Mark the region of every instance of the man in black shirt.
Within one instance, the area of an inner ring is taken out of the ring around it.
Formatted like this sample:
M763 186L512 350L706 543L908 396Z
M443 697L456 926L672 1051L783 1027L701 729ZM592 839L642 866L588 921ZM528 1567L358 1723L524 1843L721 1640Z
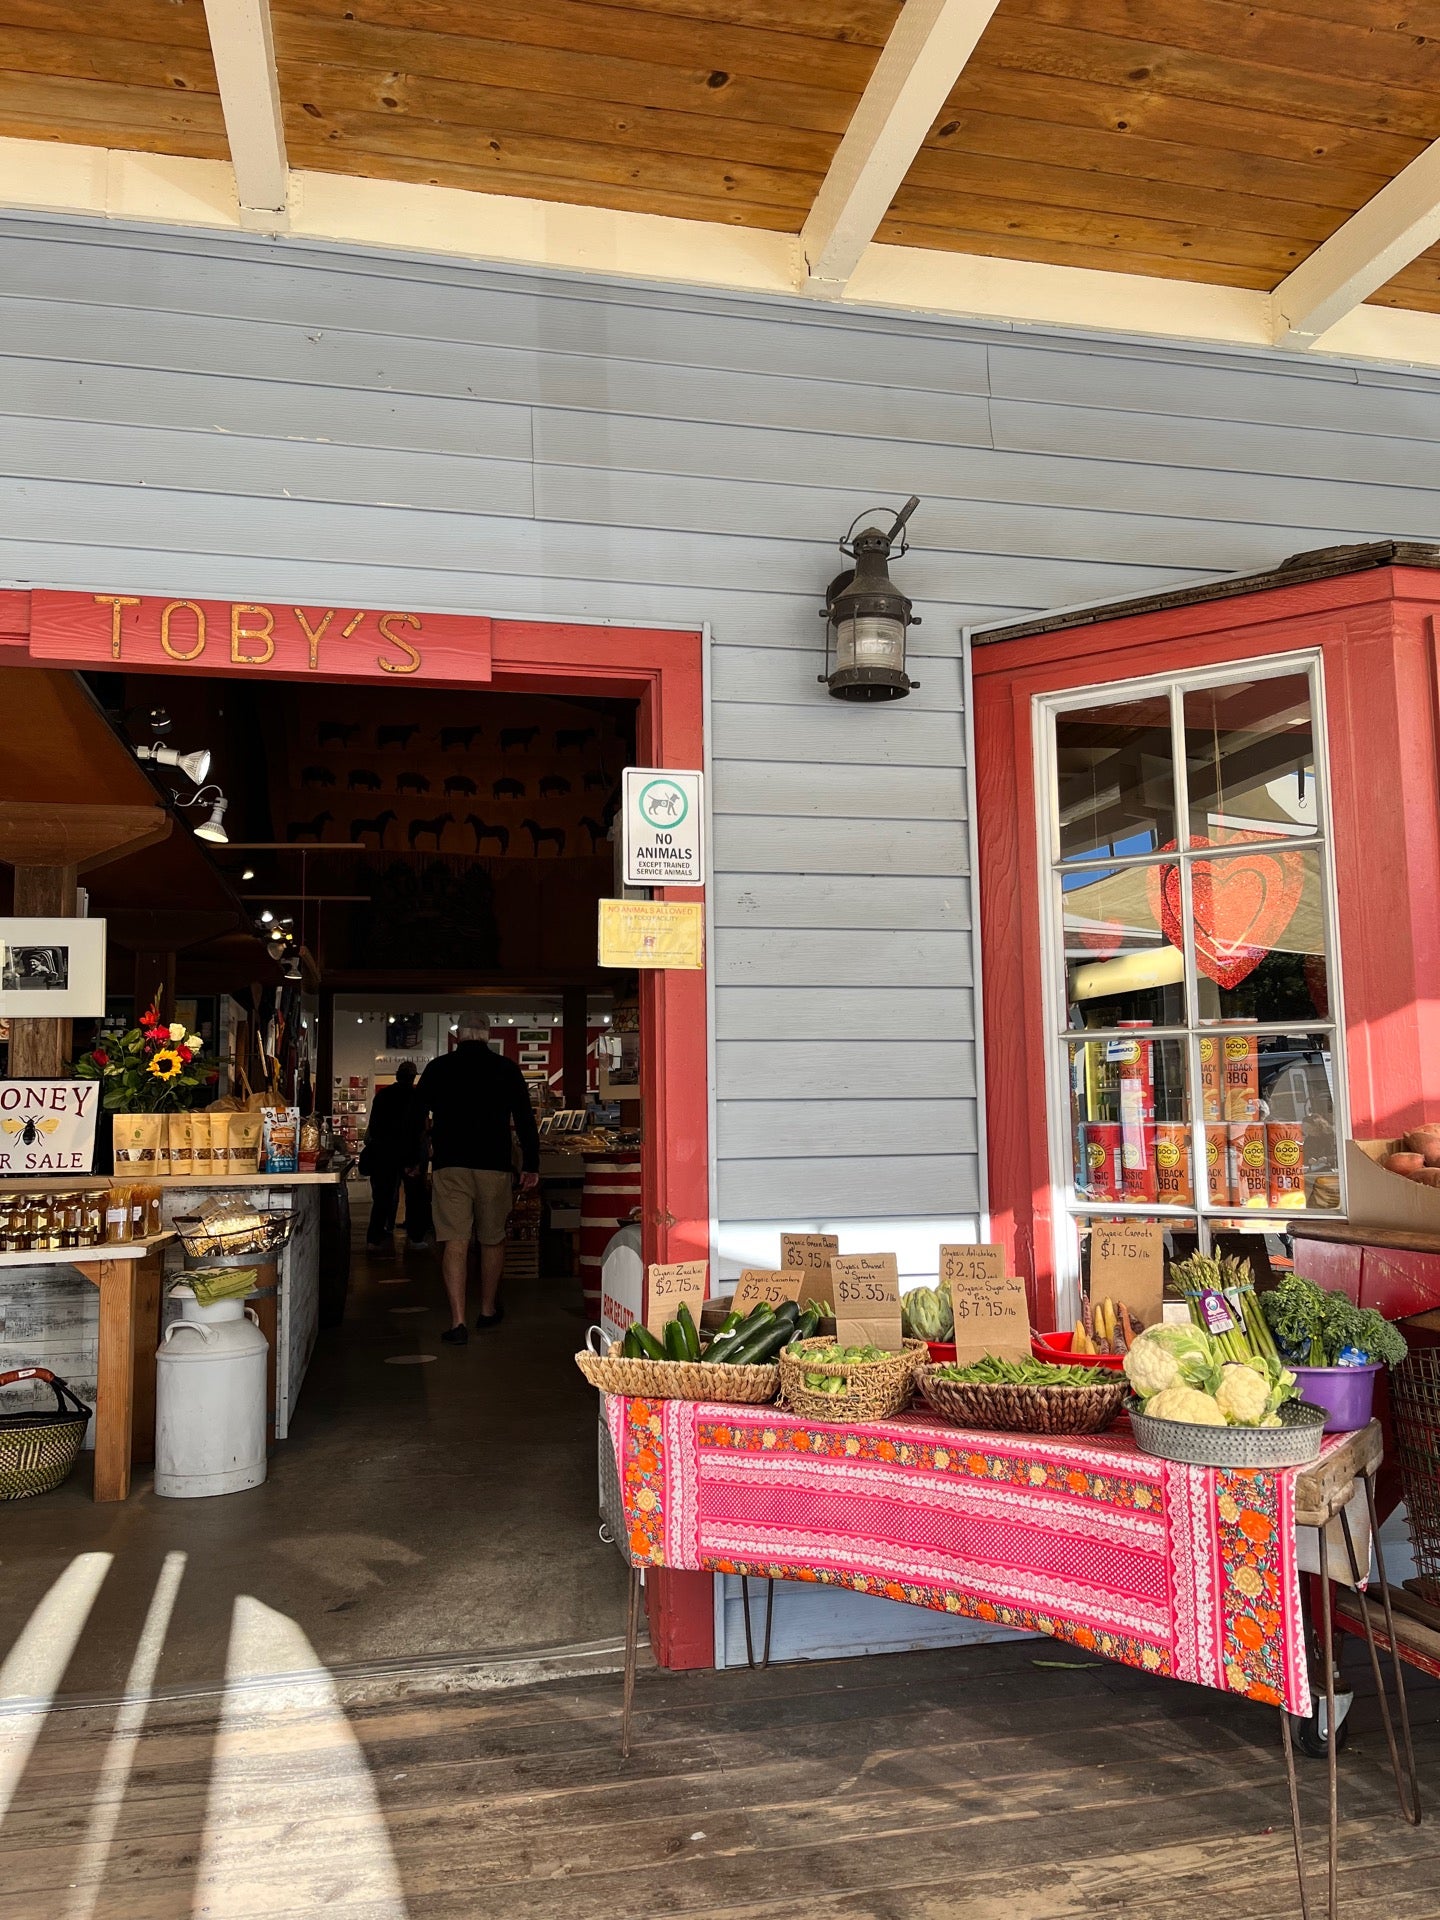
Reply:
M389 1243L394 1227L400 1185L403 1177L406 1200L406 1234L411 1247L430 1243L429 1201L425 1177L424 1113L415 1095L416 1065L409 1059L399 1062L393 1083L377 1090L373 1100L360 1166L372 1186L372 1208L366 1244L377 1248Z
M452 1327L441 1337L450 1344L466 1343L466 1291L470 1240L480 1243L481 1310L476 1323L479 1330L497 1325L503 1315L497 1297L504 1264L506 1224L511 1204L512 1124L522 1153L521 1187L532 1188L538 1183L539 1141L526 1084L518 1066L490 1049L488 1016L477 1013L462 1014L455 1050L432 1061L420 1078L417 1100L432 1115L433 1211L436 1237L443 1242L443 1274L452 1314Z

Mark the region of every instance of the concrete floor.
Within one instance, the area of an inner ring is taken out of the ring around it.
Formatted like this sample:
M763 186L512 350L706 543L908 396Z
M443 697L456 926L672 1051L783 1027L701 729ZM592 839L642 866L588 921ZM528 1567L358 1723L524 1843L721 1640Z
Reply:
M89 1454L60 1492L0 1509L0 1660L52 1586L82 1553L113 1556L59 1686L66 1695L109 1695L124 1689L167 1556L184 1554L183 1572L152 1684L158 1689L212 1686L222 1678L236 1599L248 1595L292 1623L276 1640L274 1671L291 1671L312 1659L328 1667L449 1655L481 1656L609 1638L623 1629L625 1573L617 1553L598 1539L596 1507L596 1398L570 1360L584 1331L576 1282L555 1280L507 1287L505 1322L456 1351L439 1343L447 1319L435 1253L365 1254L363 1205L356 1208L357 1248L345 1324L320 1335L288 1439L272 1447L268 1482L253 1491L199 1502L157 1499L145 1470L121 1507L92 1504ZM435 1354L432 1364L386 1365L389 1357Z

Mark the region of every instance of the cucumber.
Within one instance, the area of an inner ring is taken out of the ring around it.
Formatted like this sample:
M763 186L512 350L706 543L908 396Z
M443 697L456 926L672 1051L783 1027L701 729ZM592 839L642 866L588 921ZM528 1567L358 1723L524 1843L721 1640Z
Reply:
M735 1347L739 1345L744 1335L743 1328L738 1328L722 1335L717 1335L707 1348L704 1356L706 1363L724 1363L729 1357Z
M678 1362L684 1362L688 1357L688 1348L684 1329L678 1318L671 1320L664 1329L665 1358Z
M637 1322L632 1327L639 1350L638 1357L663 1361L669 1357L665 1348L655 1336Z
M719 1339L738 1328L742 1324L744 1316L732 1310L725 1317L713 1336L714 1339Z
M624 1333L620 1346L620 1358L636 1358L643 1357L635 1336L635 1331L633 1323Z
M677 1313L676 1322L680 1327L685 1348L684 1357L688 1360L697 1362L700 1358L700 1349L698 1331L687 1303L682 1301Z
M763 1327L745 1338L728 1356L730 1364L753 1364L767 1362L794 1338L794 1321L787 1319L782 1321L777 1314L775 1324Z

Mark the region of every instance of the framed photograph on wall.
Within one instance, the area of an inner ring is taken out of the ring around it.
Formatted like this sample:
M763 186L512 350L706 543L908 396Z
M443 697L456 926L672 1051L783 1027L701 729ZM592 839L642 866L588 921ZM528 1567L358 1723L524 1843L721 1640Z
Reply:
M105 1014L105 969L106 923L102 920L75 918L0 918L0 1016L8 1018L62 1018Z

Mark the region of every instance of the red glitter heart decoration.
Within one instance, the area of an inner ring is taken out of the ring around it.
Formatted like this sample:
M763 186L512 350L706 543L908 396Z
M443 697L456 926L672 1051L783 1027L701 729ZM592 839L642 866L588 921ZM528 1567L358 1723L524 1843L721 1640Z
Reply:
M1292 920L1302 897L1305 875L1304 862L1298 854L1282 849L1254 853L1218 862L1197 861L1192 864L1192 891L1197 969L1224 989L1232 989L1251 974L1268 956ZM1170 863L1148 873L1147 882L1151 909L1166 938L1179 949L1183 942L1179 865ZM1236 832L1221 844L1230 845L1264 836ZM1192 850L1218 844L1203 836L1191 836ZM1172 841L1160 851L1172 851L1176 843Z

